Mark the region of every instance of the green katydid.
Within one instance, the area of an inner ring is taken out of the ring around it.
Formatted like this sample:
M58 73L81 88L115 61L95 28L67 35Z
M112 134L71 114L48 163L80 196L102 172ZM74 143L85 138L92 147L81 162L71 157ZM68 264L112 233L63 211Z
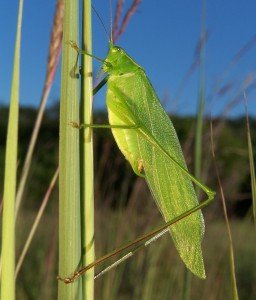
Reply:
M201 247L204 230L204 223L202 214L200 209L207 205L214 197L215 193L188 172L176 132L170 119L164 110L144 70L120 47L114 45L110 42L109 53L103 63L103 69L107 74L107 94L106 101L109 119L109 125L85 124L81 126L96 128L110 128L119 148L131 165L136 174L146 179L151 192L162 215L167 223L158 230L151 233L147 238L153 237L158 234L166 227L173 224L169 229L176 248L185 265L196 275L201 278L205 278L205 273ZM122 247L109 255L105 256L89 266L83 268L75 273L72 277L63 280L67 283L72 282L89 268L117 253L128 247ZM208 197L200 206L192 183L198 186L207 194ZM74 42L70 43L79 53L94 56L79 49ZM141 242L145 236L134 241Z

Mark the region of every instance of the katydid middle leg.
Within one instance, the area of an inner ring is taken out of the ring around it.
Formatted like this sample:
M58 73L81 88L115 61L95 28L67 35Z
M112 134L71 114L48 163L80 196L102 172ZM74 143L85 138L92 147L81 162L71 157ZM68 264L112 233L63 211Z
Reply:
M80 129L85 128L103 129L137 129L140 127L137 125L118 125L100 124L80 124L76 122L71 121L69 124L73 127L76 128Z

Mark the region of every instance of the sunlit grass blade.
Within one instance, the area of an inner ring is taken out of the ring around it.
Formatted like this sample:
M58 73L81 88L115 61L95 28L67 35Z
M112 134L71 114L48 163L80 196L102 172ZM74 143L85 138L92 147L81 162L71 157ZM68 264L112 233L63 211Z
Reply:
M8 124L6 146L5 169L4 185L3 208L2 233L2 267L1 290L1 300L10 300L15 299L15 276L14 272L15 268L15 202L16 188L17 166L18 138L19 101L20 93L19 95L20 81L20 56L21 34L21 30L23 7L23 0L19 0L19 6L16 37L13 72L10 101L9 117Z
M77 58L75 51L67 44L71 40L78 40L78 1L70 0L66 0L64 4L65 8L64 12L63 35L63 49L61 77L60 125L59 158L59 275L71 274L79 265L81 257L81 234L80 211L80 180L79 157L79 130L76 130L68 123L79 120L79 81L72 71ZM59 282L58 295L59 299L80 299L82 295L82 287L79 281L72 285L68 286Z
M94 246L94 177L93 170L94 172L93 161L93 133L91 128L86 128L81 131L81 210L81 219L82 247L84 250L82 260L83 265L91 264L95 260ZM93 119L92 110L93 94L92 71L92 57L86 55L82 57L82 64L83 74L81 84L82 84L81 89L81 122L91 124ZM83 0L83 32L82 36L83 42L82 41L83 47L88 53L92 53L91 4L91 0ZM84 299L93 299L94 295L94 269L92 268L83 278L83 295Z

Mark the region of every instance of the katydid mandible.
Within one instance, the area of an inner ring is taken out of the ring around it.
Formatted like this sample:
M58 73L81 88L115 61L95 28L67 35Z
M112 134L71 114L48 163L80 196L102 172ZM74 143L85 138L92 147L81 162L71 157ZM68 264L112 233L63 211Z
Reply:
M144 70L121 48L110 43L109 52L103 64L103 70L108 74L106 103L108 111L109 123L114 137L119 148L132 167L134 172L145 179L160 211L166 222L171 220L198 205L198 201L193 184L199 186L209 197L204 201L208 201L214 198L215 193L188 172L177 135L171 120L163 108ZM169 227L171 235L178 253L185 264L194 274L201 278L205 278L205 273L201 245L204 232L204 222L201 210L199 210ZM76 47L79 53L90 55ZM89 128L98 126L86 124Z

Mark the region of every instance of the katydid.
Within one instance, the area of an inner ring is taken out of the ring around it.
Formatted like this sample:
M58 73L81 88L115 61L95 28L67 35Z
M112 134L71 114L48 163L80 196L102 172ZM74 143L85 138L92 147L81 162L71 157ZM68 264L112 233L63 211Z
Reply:
M172 224L169 229L176 248L185 265L196 275L201 278L205 278L205 273L201 245L204 232L204 220L200 209L214 198L215 193L188 172L177 135L173 125L169 117L162 107L154 89L142 68L121 48L110 43L109 53L103 63L103 70L108 74L106 103L108 111L109 125L104 126L91 124L85 124L81 126L96 128L100 127L111 128L113 135L120 150L131 165L134 172L139 176L145 178L159 210L167 223L162 229ZM199 206L193 183L201 188L209 197ZM84 268L74 274L72 281L84 273ZM81 54L92 55L80 50L73 42L72 46ZM159 234L160 230L155 233Z

